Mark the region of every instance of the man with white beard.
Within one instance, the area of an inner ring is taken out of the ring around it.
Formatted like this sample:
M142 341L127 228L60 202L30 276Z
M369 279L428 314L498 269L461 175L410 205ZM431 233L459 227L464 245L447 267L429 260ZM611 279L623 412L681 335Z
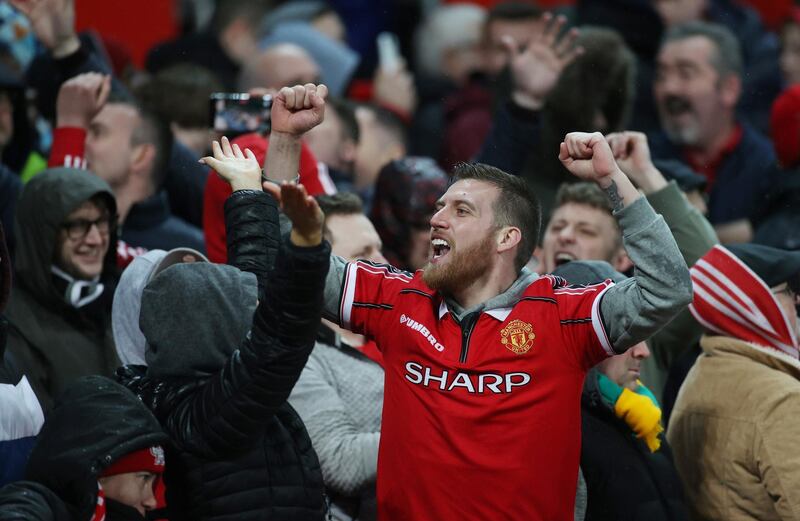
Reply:
M753 236L751 223L763 205L765 196L777 183L776 157L770 141L737 117L736 108L742 92L742 57L736 37L723 26L702 22L690 22L672 28L667 32L658 55L654 91L663 131L650 137L650 143L655 159L679 159L707 178L708 218L715 227L721 242L746 242Z

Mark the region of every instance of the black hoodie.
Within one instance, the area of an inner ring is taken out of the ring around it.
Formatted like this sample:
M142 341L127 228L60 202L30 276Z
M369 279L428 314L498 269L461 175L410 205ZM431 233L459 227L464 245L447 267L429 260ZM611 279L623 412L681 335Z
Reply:
M0 512L6 512L5 505L14 505L18 508L32 495L41 497L41 501L27 501L38 505L38 510L46 512L48 504L53 511L51 519L63 519L64 509L76 520L89 520L94 513L97 502L98 476L118 458L140 449L166 443L167 439L155 418L134 394L112 380L99 376L90 376L79 379L65 390L57 399L39 434L27 465L25 478L31 484L13 486L0 492ZM0 520L15 519L0 513Z
M175 452L167 455L171 465L165 476L170 519L215 520L323 521L324 515L323 484L318 459L301 419L286 401L312 350L321 315L322 291L329 263L329 245L301 249L285 243L272 272L270 251L278 233L276 202L264 192L238 191L225 204L231 261L258 274L258 284L264 286L256 309L256 278L231 266L198 263L174 265L155 276L143 292L139 324L148 342L146 376L132 365L120 370L117 377L149 406L170 436Z
M15 258L15 280L7 312L9 322L8 349L30 381L45 411L50 407L53 397L78 377L91 374L111 374L119 364L113 344L110 323L110 304L117 278L116 263L116 233L111 232L101 280L105 288L95 307L98 311L92 314L84 308L76 309L66 303L63 292L57 288L51 271L60 227L70 213L85 201L95 196L103 197L112 215L116 214L116 205L111 190L105 182L87 171L67 168L56 168L42 172L26 184L16 209L15 234L18 240Z

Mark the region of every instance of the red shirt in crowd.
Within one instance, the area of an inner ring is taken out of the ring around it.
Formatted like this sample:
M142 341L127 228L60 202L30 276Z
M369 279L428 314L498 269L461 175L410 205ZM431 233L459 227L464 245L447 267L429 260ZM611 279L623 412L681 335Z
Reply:
M374 338L384 357L385 397L378 465L377 493L380 519L572 521L580 452L580 399L586 370L613 353L599 314L599 298L612 282L585 287L568 287L562 278L545 276L533 281L513 308L487 310L479 314L471 329L467 317L460 328L440 294L425 286L419 271L413 276L390 267L359 261L347 265L340 307L341 326Z
M224 218L224 205L225 201L231 193L230 185L213 172L207 179L204 195L203 224L207 255L212 262L224 263L227 261L226 232ZM335 193L336 189L325 170L318 168L317 162L313 155L306 145L302 143L299 168L300 183L304 185L308 193L312 196ZM249 148L253 153L260 164L264 163L269 144L267 139L261 135L256 133L242 135L231 142L238 145L242 150Z
M706 187L706 191L710 192L716 179L717 171L722 163L730 154L734 152L741 142L744 130L741 125L737 125L734 129L731 135L717 155L711 160L707 162L701 162L696 160L687 150L684 154L687 164L696 172L706 177L707 181Z

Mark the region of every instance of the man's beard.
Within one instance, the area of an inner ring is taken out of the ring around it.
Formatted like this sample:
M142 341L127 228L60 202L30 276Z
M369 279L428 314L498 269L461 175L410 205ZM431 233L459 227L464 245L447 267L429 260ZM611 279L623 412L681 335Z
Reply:
M665 100L661 109L661 114L662 126L669 139L674 143L681 146L693 146L697 145L700 139L700 126L696 112L689 101L679 97L671 96ZM692 121L686 125L686 123L679 125L672 122L676 118L682 116L690 112Z
M489 234L483 240L466 250L452 252L448 254L453 256L445 265L441 266L428 262L424 269L422 277L424 282L432 289L451 295L471 285L488 271L490 264L489 260L494 252L495 245L493 235Z
M684 146L696 146L700 140L700 131L698 125L685 125L679 126L668 123L663 124L664 130L671 141L677 145Z

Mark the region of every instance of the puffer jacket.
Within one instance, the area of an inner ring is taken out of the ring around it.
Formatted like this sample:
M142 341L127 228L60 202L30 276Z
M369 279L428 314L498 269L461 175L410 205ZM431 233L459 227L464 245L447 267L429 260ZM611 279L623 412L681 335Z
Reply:
M142 307L142 329L150 344L160 345L157 357L148 357L147 375L140 368L129 366L118 371L118 379L140 397L155 414L171 438L174 448L165 478L171 520L323 520L324 512L323 482L318 460L302 421L286 401L313 347L321 311L323 286L331 248L326 244L313 248L298 248L284 243L273 272L269 270L278 233L276 205L270 196L261 192L235 192L226 203L227 237L231 263L256 273L262 290L249 335L237 346L188 345L174 334L173 345L151 337L147 327L147 287ZM184 375L157 375L164 370L153 365L172 356L182 364L188 349L217 356L220 349L228 350L227 360L213 371L186 362ZM240 315L253 316L254 302L231 302L233 312ZM192 312L196 325L204 320L201 302ZM213 326L226 329L230 324L220 323ZM154 279L170 274L170 267Z
M800 362L778 351L727 337L707 336L700 341L703 352L689 373L679 393L671 418L667 435L674 452L676 466L683 480L693 520L735 519L767 521L800 519L800 451L797 446L800 429Z

